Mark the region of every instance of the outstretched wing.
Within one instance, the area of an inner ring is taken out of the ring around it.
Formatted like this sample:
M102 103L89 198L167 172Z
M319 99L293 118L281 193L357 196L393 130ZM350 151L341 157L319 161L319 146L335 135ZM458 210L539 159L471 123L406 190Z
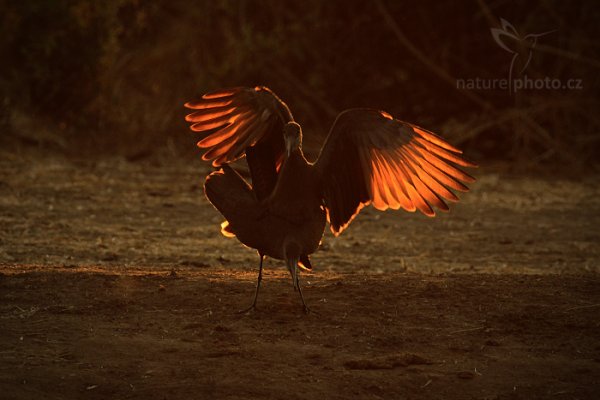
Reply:
M246 155L252 179L253 188L259 200L268 196L274 187L284 151L283 126L294 118L286 104L282 101L268 88L259 86L254 88L239 87L215 91L206 94L199 100L186 103L186 107L195 111L186 116L186 121L191 123L191 130L210 133L198 142L198 147L208 150L201 156L205 160L212 160L213 166L219 166L236 160Z
M448 207L445 201L457 201L458 197L450 190L469 191L464 183L474 182L474 178L455 166L476 167L476 165L462 158L460 151L435 134L417 126L394 119L385 112L368 109L352 109L341 113L335 121L315 166L321 178L324 201L332 231L337 236L343 231L363 207L370 204L379 210L402 208L411 212L417 209L428 216L435 216L434 206L446 212Z

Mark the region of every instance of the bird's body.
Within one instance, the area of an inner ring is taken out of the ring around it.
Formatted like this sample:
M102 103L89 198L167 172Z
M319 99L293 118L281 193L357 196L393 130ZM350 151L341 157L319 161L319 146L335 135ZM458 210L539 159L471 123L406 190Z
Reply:
M205 186L205 192L208 198L228 221L229 229L244 245L256 249L259 253L276 259L285 260L287 255L308 256L317 250L325 228L326 214L320 204L316 191L297 190L302 186L294 186L291 191L286 190L286 183L281 180L271 196L264 201L258 201L253 194L251 188L238 173L228 166L224 166L222 171L213 172L207 179ZM302 165L297 160L284 164L281 173L283 177L293 174L297 181L310 179L312 168L309 164ZM313 203L314 207L306 207L309 202ZM297 197L292 196L296 191Z
M308 311L299 286L298 267L311 268L308 256L318 249L327 221L336 237L346 228L364 206L372 205L379 210L404 208L408 211L418 210L429 216L435 215L432 205L446 212L448 208L444 200L457 201L458 197L448 188L460 191L469 190L459 181L472 182L474 178L452 165L475 166L459 156L461 152L434 134L419 127L396 120L387 113L370 109L354 109L345 111L338 116L316 162L309 164L302 151L302 131L285 104L266 87L228 89L206 94L200 101L187 103L186 107L198 110L186 117L195 131L213 131L197 145L208 150L202 158L213 161L213 165L223 167L208 176L205 185L206 196L226 219L223 234L235 236L244 244L258 251L261 260L256 291L251 308L255 307L262 274L262 262L265 255L285 261L302 299L303 307ZM252 179L252 187L227 164L246 155Z
M267 199L266 204L271 215L277 216L288 221L293 225L298 227L311 221L316 220L321 229L325 228L326 216L322 202L320 181L315 167L307 162L299 149L286 158L282 166L277 183L271 195ZM308 241L312 243L313 239Z

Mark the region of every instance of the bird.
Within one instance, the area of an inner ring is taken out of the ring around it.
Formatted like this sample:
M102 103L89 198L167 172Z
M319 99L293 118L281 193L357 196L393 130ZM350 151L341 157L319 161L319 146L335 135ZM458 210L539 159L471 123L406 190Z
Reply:
M196 145L204 151L202 158L217 169L206 177L204 191L207 198L226 220L221 224L222 235L236 237L243 245L257 250L260 259L258 276L252 304L244 312L255 310L262 277L263 261L266 256L285 261L294 289L298 291L304 312L310 312L300 288L299 271L313 269L309 258L319 247L328 223L333 236L339 236L357 216L362 208L369 206L381 211L403 209L410 212L419 211L427 216L435 216L436 210L449 211L448 202L457 202L459 197L453 191L468 192L466 185L476 180L459 167L478 167L463 156L460 150L429 130L394 118L388 112L367 108L354 108L343 111L336 118L315 162L306 160L302 146L303 131L285 103L267 86L225 88L206 93L198 99L185 103L185 107L193 111L185 116L191 130L205 135ZM251 185L229 164L244 156L247 160Z

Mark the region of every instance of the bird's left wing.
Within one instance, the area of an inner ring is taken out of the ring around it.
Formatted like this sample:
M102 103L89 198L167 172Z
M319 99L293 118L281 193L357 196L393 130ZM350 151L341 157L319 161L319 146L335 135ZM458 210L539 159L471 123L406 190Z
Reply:
M293 117L287 105L267 87L259 86L253 88L239 87L219 90L205 94L199 100L186 103L186 107L195 111L186 116L186 121L191 123L191 130L209 134L197 143L199 148L207 149L201 158L212 161L213 166L219 166L237 160L245 155L251 172L253 188L258 199L261 200L270 194L276 182L278 170L283 158L284 149L283 128L287 122L293 121Z
M202 132L211 131L209 135L198 142L198 147L208 149L203 156L203 160L213 160L213 165L218 166L235 160L243 156L246 149L255 145L260 142L269 140L274 136L281 140L281 149L273 149L283 153L283 141L282 134L285 123L294 119L288 107L269 89L265 87L248 88L244 87L228 88L204 94L200 100L187 102L184 106L195 111L187 115L185 119L191 123L190 130Z
M461 152L438 136L422 128L395 119L385 112L369 109L351 109L340 114L334 124L318 159L315 164L321 180L324 201L332 232L337 236L343 231L363 207L370 204L379 210L403 208L408 211L418 210L429 216L435 216L434 206L444 211L449 210L445 200L458 201L457 196L450 190L469 191L465 183L473 182L474 178L456 167L473 167L477 166L460 156Z

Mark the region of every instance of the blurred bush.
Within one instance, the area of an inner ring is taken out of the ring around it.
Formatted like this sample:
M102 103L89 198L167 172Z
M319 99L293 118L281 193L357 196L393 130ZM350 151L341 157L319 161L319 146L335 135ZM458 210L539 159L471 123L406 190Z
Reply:
M464 147L471 158L517 160L521 166L542 165L551 162L578 169L595 163L600 145L599 100L597 96L600 12L594 1L475 2L431 1L422 2L382 1L234 1L218 0L194 2L174 0L31 0L25 2L1 1L0 54L1 126L4 142L35 143L44 147L61 149L71 154L120 153L134 160L160 151L179 156L195 154L195 136L187 131L182 103L219 87L268 85L287 101L315 148L340 110L352 107L384 108L398 118L414 122L438 132ZM526 90L514 94L504 90L457 90L456 79L506 79L512 55L495 44L489 28L500 28L500 17L510 22L523 35L556 30L540 39L525 73L531 78L581 79L582 90Z

